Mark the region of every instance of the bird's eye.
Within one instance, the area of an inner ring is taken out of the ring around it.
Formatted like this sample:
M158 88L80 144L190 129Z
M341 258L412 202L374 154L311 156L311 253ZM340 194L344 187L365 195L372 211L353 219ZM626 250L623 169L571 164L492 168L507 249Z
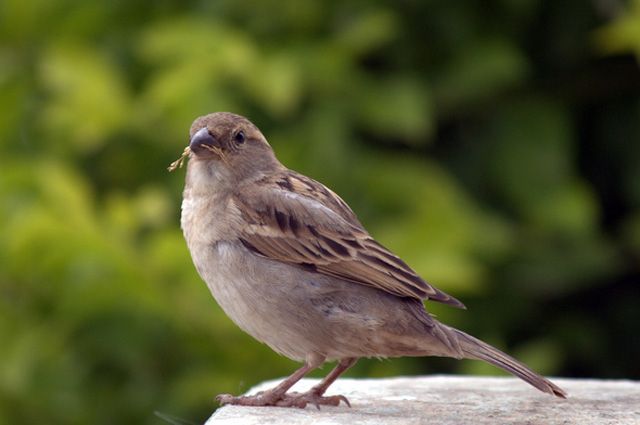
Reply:
M239 131L235 134L234 139L237 142L235 143L241 144L245 142L245 135L243 131Z

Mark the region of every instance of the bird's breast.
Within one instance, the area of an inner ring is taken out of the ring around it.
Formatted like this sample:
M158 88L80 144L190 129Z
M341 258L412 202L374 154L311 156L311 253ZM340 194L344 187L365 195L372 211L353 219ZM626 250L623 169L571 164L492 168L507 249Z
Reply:
M181 209L181 227L190 250L193 244L211 244L221 240L230 239L234 238L234 234L235 226L231 225L236 221L234 219L239 213L232 208L227 198L219 196L184 196Z

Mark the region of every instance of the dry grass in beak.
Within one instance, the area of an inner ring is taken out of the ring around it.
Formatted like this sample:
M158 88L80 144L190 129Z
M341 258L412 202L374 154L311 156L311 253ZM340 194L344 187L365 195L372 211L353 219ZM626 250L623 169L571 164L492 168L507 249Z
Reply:
M190 147L188 146L186 147L185 147L183 152L181 156L176 160L169 165L168 170L170 172L174 171L175 169L180 168L182 167L186 157L190 154Z
M212 152L217 156L219 157L221 161L228 165L229 165L229 162L228 162L226 157L221 149L215 146L203 145L203 147Z

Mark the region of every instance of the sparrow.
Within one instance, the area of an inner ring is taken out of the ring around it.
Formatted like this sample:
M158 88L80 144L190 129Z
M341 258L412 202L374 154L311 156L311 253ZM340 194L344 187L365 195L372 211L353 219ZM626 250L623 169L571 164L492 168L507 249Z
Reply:
M260 130L246 118L232 113L218 112L197 118L190 128L190 141L181 158L169 168L174 169L188 158L181 214L181 227L195 267L220 307L241 329L276 352L304 365L274 388L254 395L237 396L222 394L216 397L221 404L296 407L350 404L343 395L324 396L328 387L361 357L435 356L483 360L517 376L541 391L563 398L567 396L565 391L515 359L482 341L439 322L425 310L423 301L430 300L464 309L461 302L426 282L400 258L375 240L366 230L350 207L336 194L319 182L289 169L280 163ZM287 392L293 385L312 370L332 360L338 363L321 382L305 393Z

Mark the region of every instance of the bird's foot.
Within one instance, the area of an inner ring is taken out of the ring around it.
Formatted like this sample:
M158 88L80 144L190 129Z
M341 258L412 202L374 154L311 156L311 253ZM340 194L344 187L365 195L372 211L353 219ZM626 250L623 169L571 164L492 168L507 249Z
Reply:
M309 404L313 405L319 410L321 405L329 406L339 406L342 401L349 407L352 407L349 401L344 395L324 396L320 395L312 390L307 392L301 393L294 392L286 394L279 400L276 402L276 406L283 407L291 407L304 408Z
M253 406L274 406L283 396L270 391L263 391L250 396L234 396L230 394L221 394L216 396L216 400L222 405L230 404L230 405Z
M295 407L300 408L304 408L309 404L316 406L319 410L321 405L337 406L342 402L351 407L350 403L346 397L341 395L329 396L322 396L311 390L304 393L291 392L280 395L266 391L248 396L233 396L229 394L222 394L217 396L216 400L222 405L261 406Z

